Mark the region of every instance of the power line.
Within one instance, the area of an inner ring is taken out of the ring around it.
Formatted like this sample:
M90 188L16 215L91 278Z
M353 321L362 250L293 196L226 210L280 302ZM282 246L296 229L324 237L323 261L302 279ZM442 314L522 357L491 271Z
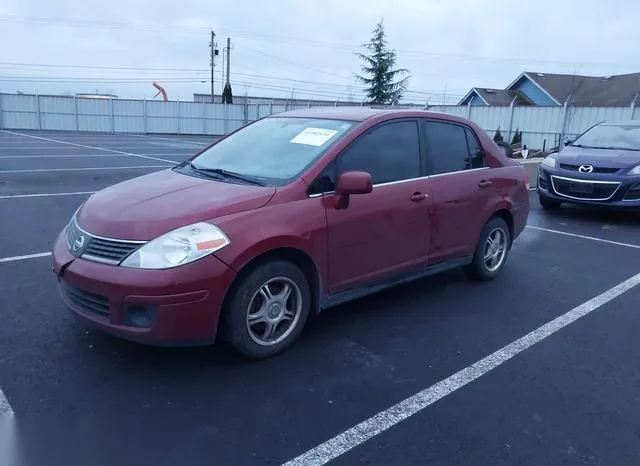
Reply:
M136 74L132 77L116 78L108 78L109 81L118 82L144 82L150 79L167 82L177 79L186 79L193 82L204 80L205 76L185 76L183 72L206 73L210 70L203 69L181 68L118 67L114 66L66 65L5 62L0 62L0 67L5 65L21 67L52 69L56 68L75 71L98 69L104 72L116 72L120 74L123 71ZM336 88L347 90L352 93L359 93L359 84L344 84L322 81L312 81L236 71L235 76L254 78L269 81L292 83L292 87L313 87ZM37 79L41 82L53 79L68 81L79 79L83 81L103 82L107 79L103 76L98 77L76 76L24 76L16 77L6 76L11 81L20 79L29 80ZM441 95L441 90L417 89L408 89L405 94L411 94L431 96ZM467 89L453 89L452 93L457 91L462 96L467 93ZM216 71L216 76L222 77L222 71ZM150 74L156 71L163 71L160 76L156 73ZM143 77L148 73L149 77ZM142 76L137 79L136 75Z
M198 72L207 72L209 69L179 68L159 68L137 67L127 67L105 66L83 65L71 65L49 64L22 63L12 62L0 62L0 66L9 65L7 66L28 67L57 68L63 68L67 69L70 68L89 69L112 70L118 71L122 70L145 71L175 71Z
M320 73L330 76L337 77L341 79L350 79L343 76L328 72L319 68L312 67L310 66L293 61L284 58L241 44L236 44L240 47L261 55L296 66Z
M314 95L320 95L324 97L358 97L364 95L361 91L354 91L348 88L344 89L336 89L329 83L319 83L315 85L296 80L292 85L288 85L269 82L258 82L250 80L236 80L237 84L263 89L288 92L294 89L305 94ZM146 84L151 81L147 78L133 78L129 77L117 78L106 77L54 76L1 76L0 82L39 83L60 84L71 83L82 84L86 83L115 84ZM184 76L175 76L171 77L157 77L157 81L164 83L207 83L206 79L202 77ZM442 91L416 91L408 90L404 93L406 98L421 99L425 97L442 97ZM465 94L458 94L448 93L447 96L451 98L460 98ZM259 75L248 75L252 77L264 78ZM237 72L236 76L243 76L246 74Z
M168 33L191 33L202 34L207 33L211 30L205 27L113 22L115 21L74 20L59 18L50 18L14 15L0 15L0 22L26 23L53 26L93 28L100 28ZM450 59L460 61L480 61L498 63L506 63L510 65L537 64L552 64L565 66L574 66L579 65L586 66L628 67L629 63L593 62L575 62L559 60L539 59L524 59L520 57L506 57L428 52L423 50L403 49L395 49L399 53L442 59ZM228 28L219 28L220 32L230 34L250 40L268 39L272 42L276 41L295 44L299 46L303 45L352 51L360 49L360 45L322 41L299 37L287 36L250 32Z

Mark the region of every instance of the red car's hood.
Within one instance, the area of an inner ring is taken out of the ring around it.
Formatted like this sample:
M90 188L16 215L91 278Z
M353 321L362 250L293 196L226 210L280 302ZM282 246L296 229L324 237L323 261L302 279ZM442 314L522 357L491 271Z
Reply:
M230 214L259 208L265 205L275 193L275 188L222 182L185 175L169 170L163 170L117 184L93 194L78 212L77 219L80 227L93 234L117 239L140 240L150 240L161 234L182 226Z

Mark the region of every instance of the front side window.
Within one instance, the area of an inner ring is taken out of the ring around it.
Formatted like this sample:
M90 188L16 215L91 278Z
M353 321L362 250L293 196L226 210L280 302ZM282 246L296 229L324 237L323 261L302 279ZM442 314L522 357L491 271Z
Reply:
M351 171L364 171L370 173L374 184L386 183L421 177L419 136L417 122L408 120L389 123L376 127L366 133L357 140L341 154L338 164L340 173Z
M429 150L428 155L430 170L430 174L435 175L463 171L484 166L482 152L476 138L466 127L453 123L434 121L424 121Z
M590 148L631 150L640 151L640 126L636 125L624 125L603 124L592 127L572 143L571 146Z
M354 127L356 123L350 121L323 119L283 117L270 117L251 124L217 143L190 161L194 167L204 170L221 169L258 180L266 184L279 185L286 184L297 177Z

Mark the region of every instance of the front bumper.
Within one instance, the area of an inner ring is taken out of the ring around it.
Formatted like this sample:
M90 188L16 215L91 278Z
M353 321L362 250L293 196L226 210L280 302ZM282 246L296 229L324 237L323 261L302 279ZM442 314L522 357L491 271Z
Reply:
M109 265L75 257L69 252L64 230L58 237L54 245L52 257L52 267L57 279L62 300L76 315L92 326L121 338L148 344L164 346L180 346L209 344L214 342L221 308L226 293L235 277L235 272L214 256L209 256L183 266L164 270L141 270Z
M536 190L539 195L566 203L602 206L619 209L640 209L640 177L623 177L619 176L599 177L588 177L562 170L548 169L542 166L539 169ZM570 186L582 186L596 189L591 192L573 192Z

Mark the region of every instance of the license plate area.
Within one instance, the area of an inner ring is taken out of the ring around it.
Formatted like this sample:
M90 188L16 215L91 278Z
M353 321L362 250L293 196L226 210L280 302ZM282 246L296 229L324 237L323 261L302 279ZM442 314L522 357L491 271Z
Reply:
M570 191L580 194L591 194L594 192L594 188L592 184L588 183L579 183L571 182L570 185Z

